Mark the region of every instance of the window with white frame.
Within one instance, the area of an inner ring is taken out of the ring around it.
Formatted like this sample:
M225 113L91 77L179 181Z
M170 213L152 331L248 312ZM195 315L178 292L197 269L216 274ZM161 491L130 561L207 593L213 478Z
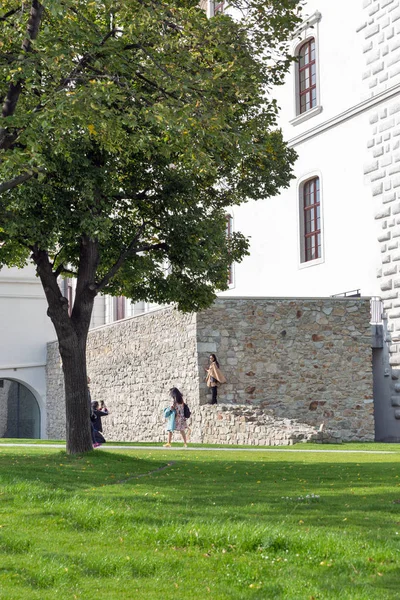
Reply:
M316 175L301 182L299 189L299 201L300 233L300 262L306 265L314 264L321 261L322 257L322 222L321 199L321 191L320 178Z
M319 33L319 23L321 19L321 14L317 11L302 24L295 33L295 42L293 46L293 54L297 59L294 64L295 112L295 117L290 121L292 125L296 125L318 114L322 111L322 106L320 100L319 63L318 41Z
M298 100L299 112L301 114L315 107L317 103L316 61L315 39L311 38L300 47L298 55Z

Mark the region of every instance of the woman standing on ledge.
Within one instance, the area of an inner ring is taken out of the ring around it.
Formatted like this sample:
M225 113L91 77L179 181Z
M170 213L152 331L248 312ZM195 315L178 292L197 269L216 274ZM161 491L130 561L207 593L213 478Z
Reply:
M220 370L219 363L215 354L210 354L210 363L209 367L205 369L207 373L206 381L209 388L211 388L212 398L210 404L217 404L217 391L220 384L226 383L226 379Z

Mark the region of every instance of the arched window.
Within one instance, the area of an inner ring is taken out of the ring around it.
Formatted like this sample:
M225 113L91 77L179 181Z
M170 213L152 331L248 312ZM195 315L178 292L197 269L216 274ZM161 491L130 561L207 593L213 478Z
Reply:
M302 262L307 262L321 258L322 254L321 250L322 246L321 241L321 215L320 192L320 181L317 176L305 182L301 188L302 201L303 223L304 249Z
M5 438L21 438L40 439L41 435L40 428L41 422L39 405L33 393L23 384L13 380L5 379L0 379L0 437Z
M311 38L304 43L300 48L298 52L298 76L299 112L302 114L313 108L317 105L317 89L316 66L316 54L315 39Z

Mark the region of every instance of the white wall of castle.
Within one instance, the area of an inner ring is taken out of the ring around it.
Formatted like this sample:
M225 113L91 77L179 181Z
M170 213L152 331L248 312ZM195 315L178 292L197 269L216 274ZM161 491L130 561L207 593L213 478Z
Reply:
M364 80L370 50L374 53L373 30L365 40L364 23L367 30L370 18L367 11L380 4L371 0L335 0L310 0L306 5L304 14L311 25L300 28L292 43L292 51L296 53L302 43L311 37L316 39L318 100L316 108L296 118L296 64L294 64L283 85L272 91L281 109L279 121L284 137L299 155L294 167L295 178L289 187L276 197L233 208L234 228L251 237L250 255L240 264L235 265L235 283L224 295L328 296L358 289L362 295L379 295L381 291L376 272L381 265L381 253L375 217L379 202L373 194L370 181L365 176L365 164L370 163L371 113L384 107L385 97L376 97ZM301 262L301 223L300 188L301 182L315 176L320 177L322 221L322 257L315 261ZM385 90L393 84L389 81L384 84Z
M55 337L53 326L47 314L47 305L40 281L36 277L32 268L28 267L23 269L3 269L0 273L0 313L1 317L0 326L1 337L0 350L0 379L8 379L22 383L33 393L39 405L41 414L41 430L44 437L47 428L45 407L46 399L46 383L45 376L46 354L46 344Z

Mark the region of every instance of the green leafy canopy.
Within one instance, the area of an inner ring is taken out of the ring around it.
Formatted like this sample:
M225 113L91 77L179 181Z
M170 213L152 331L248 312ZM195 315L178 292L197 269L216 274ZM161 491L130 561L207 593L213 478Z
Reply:
M218 289L226 289L228 264L241 260L248 251L248 242L239 232L226 239L225 216L231 206L275 195L290 182L295 153L285 145L276 123L277 105L270 96L272 86L280 84L291 63L287 42L301 17L299 0L235 0L232 4L234 17L222 13L209 20L194 0L57 0L39 1L3 0L0 11L0 100L4 108L0 122L0 208L0 265L21 266L40 252L47 254L55 277L82 269L82 242L90 238L99 252L92 283L97 291L160 302L177 302L182 310L193 310L209 305ZM18 177L24 182L19 186L12 184Z

